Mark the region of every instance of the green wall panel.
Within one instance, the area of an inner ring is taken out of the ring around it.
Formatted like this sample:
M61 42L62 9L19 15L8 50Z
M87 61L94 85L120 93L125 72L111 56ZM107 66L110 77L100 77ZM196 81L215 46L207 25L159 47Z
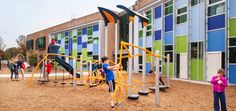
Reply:
M192 81L193 80L203 80L203 72L204 74L203 69L204 66L203 65L203 60L201 59L192 59L190 60L191 66L191 72L190 70L191 76L190 75Z
M177 41L176 39L176 53L180 54L181 53L186 53L187 52L188 42L187 37L185 34L184 36L180 36L176 37Z
M82 51L82 59L87 59L87 49L83 48Z
M236 19L230 19L229 22L229 37L233 37L232 36L236 37Z
M170 77L173 77L173 63L170 62L170 66L169 64L170 70L169 68ZM163 75L166 75L167 73L167 64L164 64L163 67Z
M72 57L77 57L77 50L75 49L73 49L72 53Z
M80 62L76 62L77 69L78 68L80 68Z
M159 50L161 55L162 53L162 41L160 40L155 40L153 43L154 49L153 47L154 51L153 50L154 54L156 50Z
M65 48L63 47L61 47L61 53L65 53Z

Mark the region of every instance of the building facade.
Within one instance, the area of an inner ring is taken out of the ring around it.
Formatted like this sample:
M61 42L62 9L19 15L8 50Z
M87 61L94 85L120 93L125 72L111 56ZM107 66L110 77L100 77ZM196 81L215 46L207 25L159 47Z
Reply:
M162 55L170 54L171 59L170 62L170 72L172 77L191 80L204 81L208 81L211 79L212 75L216 73L218 69L223 68L226 70L226 75L229 80L229 83L236 84L236 7L234 7L236 0L137 0L135 4L131 7L136 11L144 15L149 19L149 23L147 27L146 38L146 48L154 53L158 49ZM99 16L95 17L89 22L77 22L76 25L58 29L40 31L43 35L38 34L38 33L30 35L27 40L30 40L31 35L37 38L45 36L46 37L45 42L50 38L54 38L61 47L59 53L76 57L80 55L85 59L96 59L101 57L104 52L103 44L104 38L104 23L100 15ZM119 40L128 41L128 18L126 12L122 12L118 15L120 16L119 27ZM134 24L133 44L142 46L143 33L140 21L137 16L135 17ZM112 52L114 52L114 26L109 23L109 32L108 37L110 41L109 44L109 56L113 57ZM133 70L135 72L142 72L142 56L139 57L134 57ZM154 63L152 57L147 57L146 72L152 69ZM161 60L161 68L163 74L167 73L166 69L165 60ZM142 50L134 49L133 53L142 53Z

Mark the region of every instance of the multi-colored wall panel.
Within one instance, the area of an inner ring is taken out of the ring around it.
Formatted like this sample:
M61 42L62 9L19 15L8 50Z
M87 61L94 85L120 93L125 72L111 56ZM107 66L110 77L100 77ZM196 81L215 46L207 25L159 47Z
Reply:
M93 59L94 56L98 56L96 57L98 60L99 52L99 39L100 35L99 30L99 25L97 24L93 25L91 25L84 27L75 28L67 31L63 31L52 35L58 44L61 46L58 53L75 57L80 58L80 55L82 55L82 59L86 59L88 60ZM69 64L72 65L72 60L70 59L66 59ZM80 64L78 60L77 65L79 65Z

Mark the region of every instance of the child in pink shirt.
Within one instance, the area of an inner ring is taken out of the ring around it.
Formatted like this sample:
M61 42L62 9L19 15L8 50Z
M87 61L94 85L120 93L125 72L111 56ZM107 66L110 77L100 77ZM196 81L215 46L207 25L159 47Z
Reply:
M227 85L227 79L225 78L225 74L224 69L219 69L217 73L217 74L212 77L211 83L213 86L214 103L214 110L216 111L220 111L219 102L220 99L221 107L221 111L226 111L226 101L225 92L225 88Z

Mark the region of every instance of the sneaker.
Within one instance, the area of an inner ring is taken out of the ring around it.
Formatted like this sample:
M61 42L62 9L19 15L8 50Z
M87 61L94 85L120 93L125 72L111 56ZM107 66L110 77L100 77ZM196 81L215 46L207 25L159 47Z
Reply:
M118 109L119 108L121 104L119 103L115 103L115 105Z
M114 110L116 108L113 106L111 106L112 110Z

